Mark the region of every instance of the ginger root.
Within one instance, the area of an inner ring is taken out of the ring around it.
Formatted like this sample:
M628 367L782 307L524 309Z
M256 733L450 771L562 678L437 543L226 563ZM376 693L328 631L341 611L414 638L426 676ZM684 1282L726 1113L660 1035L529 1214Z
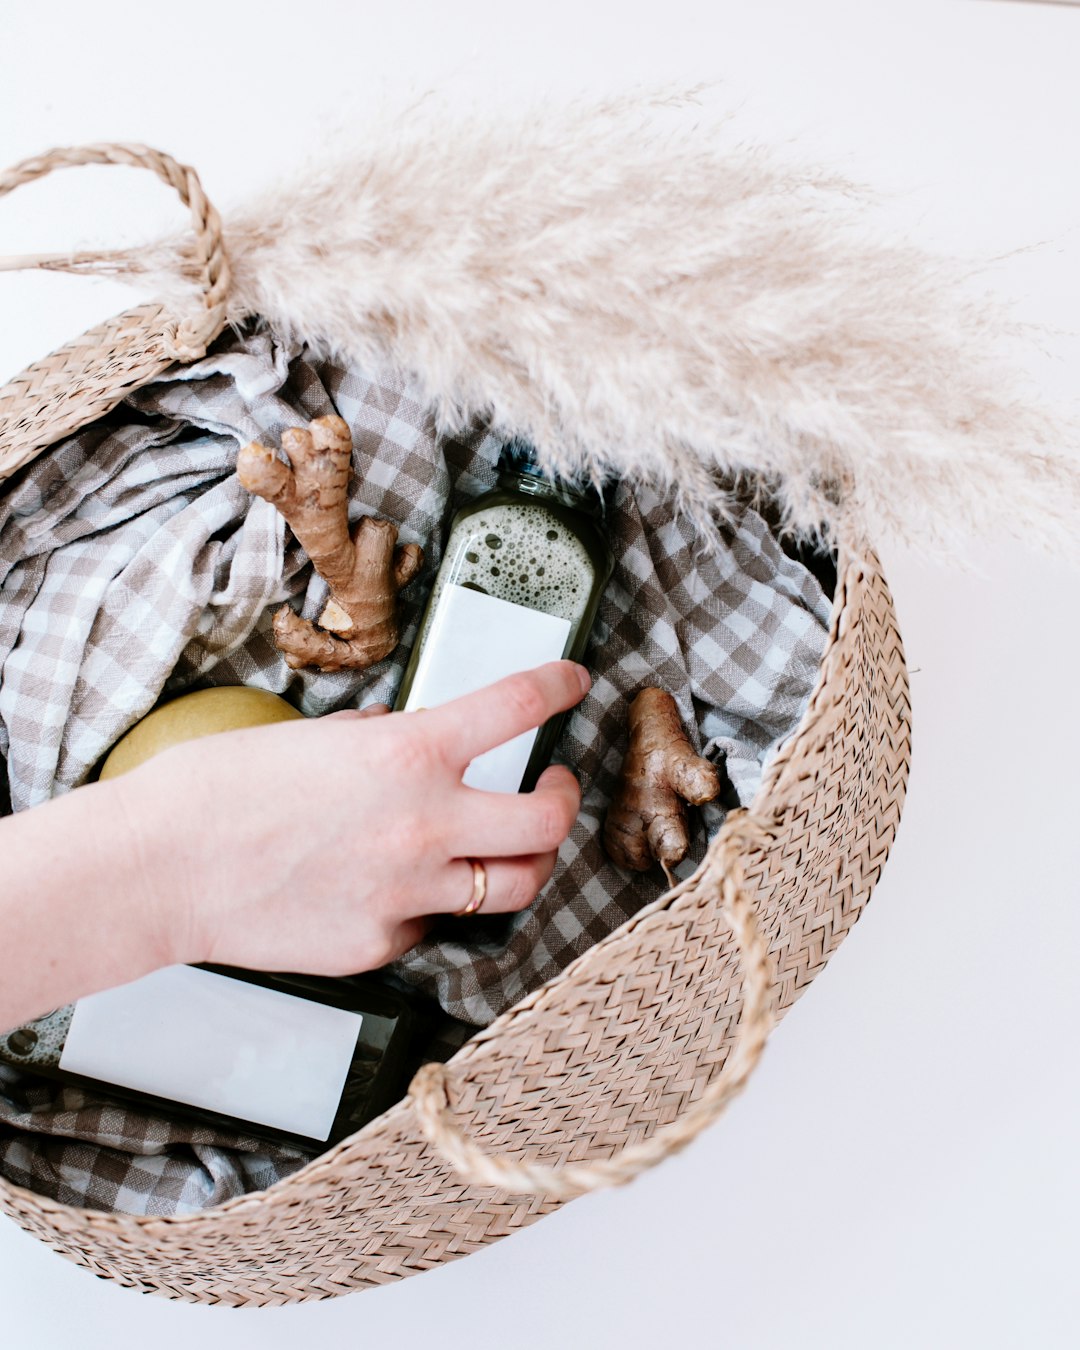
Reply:
M629 742L615 795L606 817L603 839L608 855L620 866L643 872L659 861L670 884L674 884L671 867L685 857L690 845L684 801L697 805L716 799L722 786L719 768L695 753L685 734L674 699L662 689L646 688L637 695L629 709Z
M285 463L257 441L243 448L237 458L237 474L243 487L276 506L329 588L330 596L316 626L286 606L274 614L274 637L290 669L316 666L325 671L366 668L387 656L398 644L397 594L421 569L424 553L415 543L396 547L398 530L391 522L366 516L351 534L348 519L348 484L351 467L352 439L346 422L335 415L313 420L309 429L295 428L285 432L281 441L290 463Z

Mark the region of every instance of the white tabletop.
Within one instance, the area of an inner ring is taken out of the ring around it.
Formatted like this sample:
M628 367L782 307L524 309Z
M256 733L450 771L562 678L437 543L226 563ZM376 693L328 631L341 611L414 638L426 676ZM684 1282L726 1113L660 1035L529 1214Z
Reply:
M750 1350L909 1350L916 1347L1061 1347L1077 1345L1078 1084L1080 897L1077 578L1011 545L988 543L977 556L982 575L964 575L891 548L885 556L913 674L915 755L909 798L896 849L867 913L773 1039L748 1093L690 1150L622 1191L593 1196L469 1258L405 1282L331 1303L244 1315L147 1299L92 1278L0 1220L0 1323L5 1344L88 1350L150 1342L159 1347L279 1347L326 1342L465 1350L715 1345ZM146 140L198 166L210 195L227 205L316 140L435 85L478 105L660 81L720 81L709 97L735 106L747 137L782 140L886 191L883 215L918 240L978 259L1029 248L997 265L988 283L1042 324L1080 328L1080 7L999 0L830 2L709 0L550 0L530 6L496 0L358 5L321 0L163 7L103 1L0 9L0 164L57 144L102 139ZM120 171L91 170L89 190L61 177L0 204L0 253L142 238L179 219L156 185ZM64 277L1 277L0 378L129 301L128 294ZM1080 344L1052 334L1036 375L1053 395L1074 398L1080 388Z

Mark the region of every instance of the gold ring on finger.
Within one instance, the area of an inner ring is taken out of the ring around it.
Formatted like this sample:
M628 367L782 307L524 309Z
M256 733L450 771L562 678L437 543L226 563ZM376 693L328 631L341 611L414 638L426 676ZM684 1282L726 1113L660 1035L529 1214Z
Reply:
M465 907L455 913L457 917L464 917L477 913L483 905L487 891L487 871L482 861L470 858L465 860L472 866L473 885L471 897Z

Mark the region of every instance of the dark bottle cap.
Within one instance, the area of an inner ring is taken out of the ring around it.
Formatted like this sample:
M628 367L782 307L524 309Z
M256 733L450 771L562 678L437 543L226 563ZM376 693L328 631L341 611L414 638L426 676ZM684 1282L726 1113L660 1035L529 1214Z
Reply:
M534 446L523 438L517 437L507 442L502 449L498 467L499 473L524 476L532 486L524 490L551 494L561 499L567 504L583 507L592 513L603 512L605 508L604 494L591 484L553 474L541 467Z
M501 452L499 469L530 474L539 478L548 478L539 464L536 451L532 444L522 438L515 438L505 444Z

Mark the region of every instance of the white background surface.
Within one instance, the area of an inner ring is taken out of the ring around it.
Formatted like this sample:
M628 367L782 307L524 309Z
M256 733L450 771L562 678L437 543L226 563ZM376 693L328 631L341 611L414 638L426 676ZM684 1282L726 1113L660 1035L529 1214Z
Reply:
M893 857L868 912L774 1038L748 1094L695 1147L627 1189L586 1199L478 1254L403 1283L323 1305L250 1313L167 1304L96 1281L0 1220L0 1319L5 1344L86 1350L122 1345L228 1347L391 1343L459 1350L700 1345L759 1350L1076 1346L1080 1341L1076 1288L1080 1167L1077 1160L1080 904L1077 576L992 541L979 554L983 576L960 575L891 549L885 558L914 675L915 757L908 804ZM747 137L783 138L892 194L882 210L918 239L978 258L1041 245L1000 265L993 284L1030 319L1080 329L1080 8L976 0L805 4L801 0L497 3L125 5L7 4L0 12L0 163L64 142L143 139L199 166L209 194L225 205L326 134L433 85L481 103L666 80L718 80ZM0 204L0 252L138 237L175 221L155 184L116 170L70 173ZM0 277L0 375L128 301L71 279ZM1038 373L1048 389L1068 398L1080 393L1080 346L1061 337Z

